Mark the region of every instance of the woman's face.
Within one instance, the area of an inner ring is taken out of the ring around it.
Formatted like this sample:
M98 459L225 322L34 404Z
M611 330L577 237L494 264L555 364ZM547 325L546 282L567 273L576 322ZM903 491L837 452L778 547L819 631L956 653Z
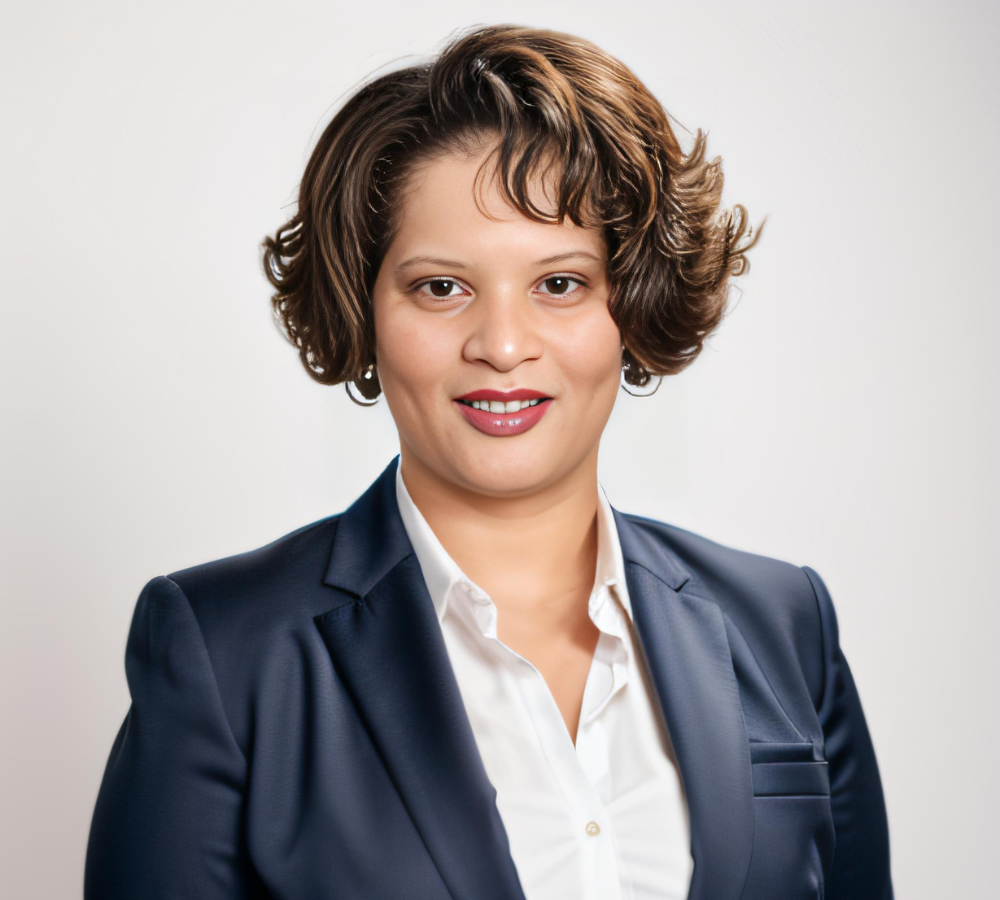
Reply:
M401 452L443 479L467 490L493 496L520 496L557 483L588 462L596 468L598 442L618 396L622 358L620 333L608 310L607 249L601 229L534 222L507 205L492 182L481 183L480 200L492 219L477 208L472 183L482 157L447 155L421 165L408 183L396 238L388 249L376 279L373 298L378 378L401 439ZM486 392L527 392L546 399L517 413L473 408L457 399ZM551 209L550 199L536 181L533 198L542 209Z

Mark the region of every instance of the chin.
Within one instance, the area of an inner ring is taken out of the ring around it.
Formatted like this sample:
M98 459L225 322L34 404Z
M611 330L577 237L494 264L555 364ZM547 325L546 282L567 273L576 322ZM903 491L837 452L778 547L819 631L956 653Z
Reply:
M549 451L540 451L537 445L533 447L523 447L511 452L501 447L474 454L476 461L468 464L454 464L448 467L450 471L460 478L469 488L489 494L514 494L533 491L559 476L562 468L557 461L558 455ZM514 441L514 438L494 439L496 443Z

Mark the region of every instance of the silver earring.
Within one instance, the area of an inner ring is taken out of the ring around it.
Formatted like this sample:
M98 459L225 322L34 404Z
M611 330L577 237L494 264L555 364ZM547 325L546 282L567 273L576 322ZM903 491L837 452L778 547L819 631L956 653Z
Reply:
M353 402L361 406L368 407L378 404L380 393L376 394L373 399L368 397L366 393L373 389L375 377L375 363L370 363L359 380L345 382L345 389L348 395ZM355 384L364 399L359 399L354 396L350 388L351 384Z
M663 376L655 376L656 382L652 390L645 392L638 392L630 389L630 386L626 380L626 373L632 369L632 364L628 362L623 362L620 381L622 389L627 393L633 396L642 397L648 397L655 393L659 388L662 383ZM646 372L641 367L637 367L637 371ZM647 379L651 379L654 376L650 376L646 374Z

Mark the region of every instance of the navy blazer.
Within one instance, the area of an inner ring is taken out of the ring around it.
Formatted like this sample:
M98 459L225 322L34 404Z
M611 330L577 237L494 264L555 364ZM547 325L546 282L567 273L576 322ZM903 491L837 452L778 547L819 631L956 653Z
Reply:
M258 549L152 578L138 596L125 653L131 705L113 744L92 819L85 869L84 900L235 900L240 897L291 900L524 900L505 830L470 726L426 584L400 517L395 495L396 457L349 509L298 529ZM826 587L814 570L727 547L674 526L614 509L634 618L669 729L689 807L694 868L690 900L892 899L887 819L875 754L850 669L839 646L836 616Z

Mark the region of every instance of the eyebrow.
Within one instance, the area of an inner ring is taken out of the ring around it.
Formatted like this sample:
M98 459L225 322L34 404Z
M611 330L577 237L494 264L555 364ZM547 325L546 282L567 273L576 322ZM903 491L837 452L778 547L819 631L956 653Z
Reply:
M470 267L463 262L428 256L414 256L403 261L396 267L396 271L400 272L405 269L420 264L428 264L457 269L466 269ZM573 258L587 258L599 263L604 262L600 257L586 250L574 250L568 252L557 254L535 261L535 266L547 265Z

